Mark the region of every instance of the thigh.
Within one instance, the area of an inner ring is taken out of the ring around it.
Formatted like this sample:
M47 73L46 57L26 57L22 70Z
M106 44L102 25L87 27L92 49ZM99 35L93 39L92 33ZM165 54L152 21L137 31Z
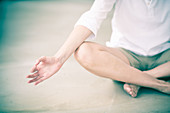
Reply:
M156 67L160 65L170 61L170 49L169 49L165 51L160 54L159 58L156 59L155 66Z
M167 50L161 53L158 57L158 59L157 57L153 66L154 68L150 70L146 71L149 72L149 74L150 74L156 77L156 78L165 77L169 77L170 75L170 49Z
M151 75L156 78L169 77L170 77L170 68L169 70L170 66L170 61L168 62L167 62L156 67L150 70L146 71L145 72Z
M98 51L96 50L100 51L104 51L109 53L113 55L121 60L127 64L130 65L128 58L121 52L120 48L113 48L102 45L94 42L88 42L88 41L84 43L88 44L91 48L92 49L94 49L94 51Z

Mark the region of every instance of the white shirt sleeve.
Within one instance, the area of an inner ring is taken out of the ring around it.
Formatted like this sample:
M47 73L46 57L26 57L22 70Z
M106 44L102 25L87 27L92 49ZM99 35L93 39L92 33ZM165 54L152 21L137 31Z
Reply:
M80 25L87 27L87 28L93 32L93 34L87 38L95 38L96 35L98 30L99 29L101 24L103 21L107 16L108 12L112 9L114 4L117 1L115 0L95 0L90 10L81 15L81 16L75 25L75 26Z

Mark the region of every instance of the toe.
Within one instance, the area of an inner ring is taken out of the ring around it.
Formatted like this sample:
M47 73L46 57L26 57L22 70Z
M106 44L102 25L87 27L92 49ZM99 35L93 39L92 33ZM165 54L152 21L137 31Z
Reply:
M124 84L124 89L128 94L132 95L133 93L132 89L131 88L128 84Z
M135 94L134 92L131 96L134 98L137 96L136 92Z
M132 84L132 88L131 85L127 84L124 84L124 90L132 97L136 97L137 95L138 89L135 89Z

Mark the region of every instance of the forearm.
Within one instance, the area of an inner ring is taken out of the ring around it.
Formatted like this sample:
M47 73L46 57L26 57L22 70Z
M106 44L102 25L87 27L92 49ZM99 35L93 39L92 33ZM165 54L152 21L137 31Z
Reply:
M61 63L63 64L72 54L81 44L81 43L89 37L92 33L90 30L83 26L76 26L69 36L65 43L63 45L55 55L56 58L60 59Z

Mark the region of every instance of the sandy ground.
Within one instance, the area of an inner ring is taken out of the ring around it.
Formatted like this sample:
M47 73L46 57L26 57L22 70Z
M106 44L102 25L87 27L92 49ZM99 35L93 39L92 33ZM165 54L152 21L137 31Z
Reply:
M66 2L56 1L44 2L36 1L27 1L21 2L8 2L3 5L3 19L5 20L3 23L3 36L1 44L0 63L0 113L166 113L170 112L170 96L161 93L153 90L144 88L140 90L138 98L132 98L125 93L122 88L122 83L112 81L112 80L99 77L89 73L78 64L72 55L60 71L48 80L37 86L27 83L28 79L25 78L37 58L43 55L48 55L46 56L54 55L56 52L66 39L73 27L75 23L82 13L89 9L92 3L93 2L75 2L71 1ZM102 25L97 37L94 41L104 45L107 40L108 42L111 32L110 22L112 15L112 11Z

